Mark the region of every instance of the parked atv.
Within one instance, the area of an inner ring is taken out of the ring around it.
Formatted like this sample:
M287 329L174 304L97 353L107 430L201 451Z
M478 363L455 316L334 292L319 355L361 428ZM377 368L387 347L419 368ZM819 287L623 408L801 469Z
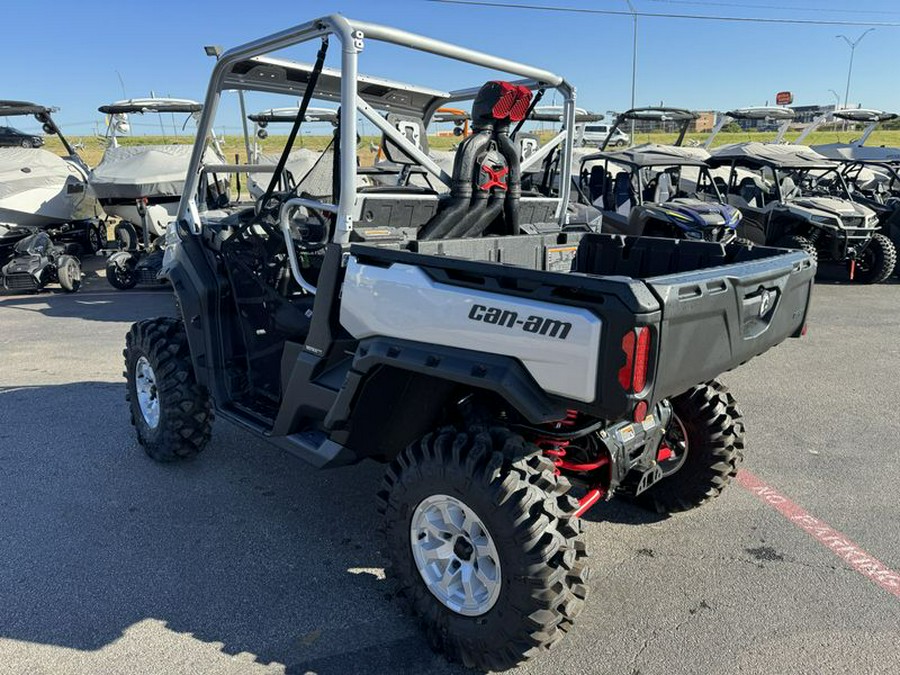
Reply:
M851 279L863 283L881 283L892 274L897 260L896 250L889 238L878 232L878 218L874 211L852 199L840 171L840 165L803 146L767 144L753 142L723 146L714 150L708 164L713 167L730 168L727 200L744 214L740 234L752 241L803 250L819 259L848 263Z
M66 247L54 244L46 231L32 227L8 227L0 225L0 284L5 290L20 291L38 291L49 284L58 283L65 292L76 292L81 287L82 275L80 262L75 256L67 253Z
M602 231L626 235L681 238L727 243L737 238L736 229L741 219L740 211L726 203L704 161L693 152L676 146L644 145L625 151L596 153L583 158L580 173L580 193L602 212Z
M139 442L150 457L165 462L195 458L209 443L214 413L324 469L370 459L388 464L377 498L388 559L385 571L437 650L470 667L505 669L555 647L572 628L590 588L580 515L617 494L664 513L693 509L718 495L736 473L744 449L744 425L736 401L714 378L803 330L816 266L802 251L564 231L569 182L563 180L554 210L521 195L521 159L508 129L528 114L532 89L555 88L565 105L568 130L574 121L574 90L565 79L551 72L386 27L331 15L225 52L216 63L203 113L197 138L207 136L224 91L257 89L293 100L303 82L303 95L286 149L270 173L279 177L312 99L340 103L339 126L318 195L302 179L293 191L279 192L274 179L258 202L203 212L201 177L229 167L203 165L195 151L177 216L177 234L167 243L163 273L172 283L183 317L140 320L128 332L124 354L128 402ZM358 61L371 41L382 41L508 73L511 79L449 93L358 75ZM378 126L392 142L391 155L422 168L451 188L444 199L419 186L368 187L358 180L357 115ZM472 132L458 147L450 176L382 115L387 111L427 122L436 108L472 99ZM314 65L262 57L267 49L322 42ZM330 42L336 40L342 69L321 72ZM573 134L564 134L560 171L570 176Z

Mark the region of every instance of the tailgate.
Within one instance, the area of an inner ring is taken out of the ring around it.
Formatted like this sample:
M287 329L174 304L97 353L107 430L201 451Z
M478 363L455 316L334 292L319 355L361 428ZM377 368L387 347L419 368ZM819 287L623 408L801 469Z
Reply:
M762 353L789 337L799 337L805 325L816 268L815 263L803 252L757 247L757 251L769 253L769 257L644 279L663 307L653 393L654 400L676 395L701 382L708 381Z

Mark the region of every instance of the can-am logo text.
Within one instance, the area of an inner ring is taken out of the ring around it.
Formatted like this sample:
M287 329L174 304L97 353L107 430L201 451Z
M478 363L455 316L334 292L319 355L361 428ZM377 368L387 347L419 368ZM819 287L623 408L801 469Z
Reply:
M527 318L520 318L519 313L514 311L474 304L467 317L472 320L510 328L521 328L524 332L557 338L562 340L566 339L572 327L571 323L530 314Z

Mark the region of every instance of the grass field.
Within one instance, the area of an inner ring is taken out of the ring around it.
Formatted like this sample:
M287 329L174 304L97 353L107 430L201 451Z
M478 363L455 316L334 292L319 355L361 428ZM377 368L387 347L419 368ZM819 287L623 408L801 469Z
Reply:
M96 166L102 158L105 142L95 136L70 137L70 142L77 145L82 156L90 166ZM122 145L133 145L171 143L185 144L193 142L189 136L133 136L119 139ZM860 135L859 131L820 131L812 133L808 144L814 145L850 141ZM775 138L775 133L741 133L722 133L717 136L715 145L749 141L769 141ZM246 161L243 136L229 135L221 140L227 158L231 162L237 154L242 163ZM367 165L373 162L380 137L365 136L360 140L359 151L361 164ZM867 145L900 146L900 130L883 130L873 133ZM316 150L324 149L331 138L326 136L301 136L298 140L298 146ZM637 134L636 143L672 143L676 134L652 133L648 134ZM441 150L453 149L460 139L450 136L433 136L428 138L432 149ZM283 147L287 136L273 136L261 142L264 152L279 152ZM58 139L47 137L47 149L59 153L63 151ZM702 143L708 134L697 133L687 135L687 142L694 141ZM787 135L788 141L796 138L800 133L794 132Z

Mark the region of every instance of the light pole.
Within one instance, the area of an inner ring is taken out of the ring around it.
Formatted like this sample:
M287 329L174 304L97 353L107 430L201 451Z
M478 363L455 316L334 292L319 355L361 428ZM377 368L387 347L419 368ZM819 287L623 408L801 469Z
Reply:
M835 37L837 38L841 38L847 43L851 51L844 100L844 108L848 108L848 103L851 80L855 50L866 35L875 30L875 27L868 29L861 34L855 41L842 34Z
M828 89L828 90L835 98L836 102L835 106L835 110L841 109L840 108L840 96L838 92L836 90L832 89Z
M632 65L631 98L631 109L635 108L636 80L637 41L638 39L638 16L634 6L630 0L625 0L633 16L633 42ZM632 146L635 142L635 121L632 117L630 133Z

